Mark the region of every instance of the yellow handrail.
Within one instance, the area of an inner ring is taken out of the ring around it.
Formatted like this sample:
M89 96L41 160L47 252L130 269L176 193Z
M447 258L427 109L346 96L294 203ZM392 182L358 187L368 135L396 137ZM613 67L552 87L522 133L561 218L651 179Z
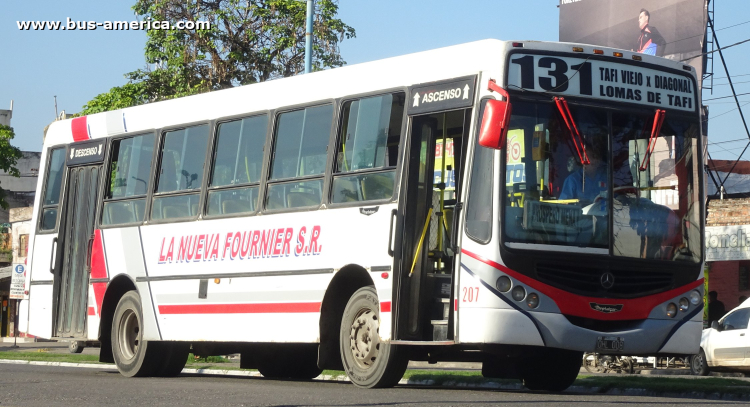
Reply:
M415 267L419 253L423 244L424 238L426 234L431 217L432 212L433 208L430 208L428 212L423 230L415 253L411 269L409 275L411 277Z

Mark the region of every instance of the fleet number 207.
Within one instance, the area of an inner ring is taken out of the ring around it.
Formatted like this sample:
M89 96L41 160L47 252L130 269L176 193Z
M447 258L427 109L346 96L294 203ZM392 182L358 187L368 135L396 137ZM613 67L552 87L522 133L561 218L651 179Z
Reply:
M462 302L477 302L478 300L479 291L479 287L463 287L462 292L463 290L463 298Z

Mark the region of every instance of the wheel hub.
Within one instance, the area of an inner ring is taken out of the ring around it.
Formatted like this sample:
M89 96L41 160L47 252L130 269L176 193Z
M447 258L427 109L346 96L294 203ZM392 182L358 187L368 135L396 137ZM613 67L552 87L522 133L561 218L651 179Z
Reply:
M354 360L360 368L366 369L374 365L379 354L380 345L379 328L379 321L376 313L370 309L363 309L357 315L352 322L350 334L350 347Z
M126 357L128 360L133 358L137 352L139 344L139 335L140 329L137 315L131 310L129 310L123 314L120 320L119 338L117 338L122 355Z

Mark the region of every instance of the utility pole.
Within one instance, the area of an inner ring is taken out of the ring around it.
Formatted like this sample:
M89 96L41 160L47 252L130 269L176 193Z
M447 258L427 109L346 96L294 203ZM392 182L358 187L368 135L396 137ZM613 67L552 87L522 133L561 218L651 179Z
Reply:
M313 24L314 14L314 6L315 8L314 0L307 0L307 15L306 29L305 64L305 73L311 73L312 55Z

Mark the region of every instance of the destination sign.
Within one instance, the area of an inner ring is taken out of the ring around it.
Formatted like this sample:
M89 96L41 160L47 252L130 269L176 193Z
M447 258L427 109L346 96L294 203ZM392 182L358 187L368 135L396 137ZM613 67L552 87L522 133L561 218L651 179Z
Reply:
M473 103L475 90L476 76L471 76L449 80L416 85L410 88L410 99L407 101L408 107L407 111L409 115L429 113L440 111L470 107Z
M554 95L566 95L640 104L667 109L674 109L686 111L698 111L697 92L692 76L686 73L679 73L654 69L628 64L582 58L517 53L511 56L508 68L508 90L521 89L548 93Z
M538 201L527 200L524 205L523 226L526 230L546 232L558 232L577 233L578 229L578 223L582 213L581 207L576 205L560 204L556 204Z
M67 159L67 164L68 166L103 162L106 143L104 139L100 140L95 140L77 143L72 144L68 146Z

